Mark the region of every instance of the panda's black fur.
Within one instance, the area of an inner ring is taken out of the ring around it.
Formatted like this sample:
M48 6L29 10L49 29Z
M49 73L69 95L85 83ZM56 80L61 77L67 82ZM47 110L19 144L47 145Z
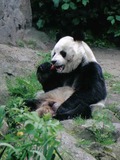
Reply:
M92 116L92 112L91 105L99 102L103 100L105 100L107 94L106 92L106 88L104 79L101 67L93 57L93 58L94 59L89 61L89 57L87 63L84 56L83 57L81 55L81 59L79 65L74 69L67 73L68 72L61 72L56 69L51 70L51 68L52 64L48 62L42 64L38 67L37 72L37 76L39 81L42 85L45 92L52 90L58 87L62 87L67 86L74 88L75 92L64 102L61 105L58 109L54 118L58 119L59 120L63 120L73 118L80 115L83 118L89 118ZM52 63L54 59L54 55L52 55ZM62 51L64 51L63 49L62 47ZM84 54L84 52L83 51L83 56ZM55 54L57 53L52 53Z

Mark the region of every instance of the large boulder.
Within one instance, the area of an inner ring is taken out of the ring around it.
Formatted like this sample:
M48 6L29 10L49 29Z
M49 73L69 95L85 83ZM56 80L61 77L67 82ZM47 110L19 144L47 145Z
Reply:
M15 45L17 40L21 39L23 37L24 33L24 29L31 26L32 24L32 16L30 0L1 0L0 3L0 43L10 43Z
M0 105L5 104L6 104L6 100L8 99L8 92L6 83L6 79L9 78L15 80L13 79L17 76L25 76L29 74L34 71L35 73L36 71L36 67L35 67L40 61L40 56L37 55L37 51L31 49L25 48L20 48L12 46L8 46L3 44L0 44Z

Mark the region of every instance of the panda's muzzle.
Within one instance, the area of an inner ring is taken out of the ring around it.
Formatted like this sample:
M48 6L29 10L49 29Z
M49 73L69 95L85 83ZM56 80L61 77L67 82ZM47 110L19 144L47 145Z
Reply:
M62 72L64 70L65 66L63 65L58 65L60 66L56 65L52 65L51 68L51 70L57 70L58 72Z
M57 70L57 72L62 72L64 70L65 66L66 65L59 65L58 66L57 61L53 60L55 61L51 61L52 63L51 70Z

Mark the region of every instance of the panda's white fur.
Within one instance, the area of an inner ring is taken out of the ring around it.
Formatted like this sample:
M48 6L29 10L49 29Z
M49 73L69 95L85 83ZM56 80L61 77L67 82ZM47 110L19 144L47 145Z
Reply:
M88 45L85 42L81 41L74 41L74 39L72 37L68 36L65 37L60 39L55 46L51 53L51 59L52 61L56 61L55 66L58 73L70 73L71 71L76 69L81 62L84 57L84 61L83 66L85 63L92 62L96 62L96 59L92 51ZM62 51L67 52L66 57L63 57L60 53Z

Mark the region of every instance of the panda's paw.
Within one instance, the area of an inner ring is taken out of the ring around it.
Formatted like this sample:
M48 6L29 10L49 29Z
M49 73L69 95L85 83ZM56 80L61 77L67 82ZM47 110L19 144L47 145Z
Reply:
M38 108L38 104L41 103L36 99L33 99L29 100L24 100L24 105L28 107L30 111L34 111Z
M45 73L50 71L52 65L48 62L46 62L42 64L38 67L37 72L38 73Z

